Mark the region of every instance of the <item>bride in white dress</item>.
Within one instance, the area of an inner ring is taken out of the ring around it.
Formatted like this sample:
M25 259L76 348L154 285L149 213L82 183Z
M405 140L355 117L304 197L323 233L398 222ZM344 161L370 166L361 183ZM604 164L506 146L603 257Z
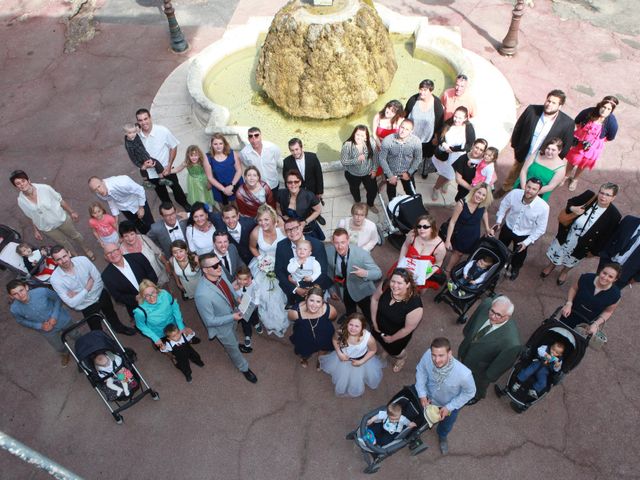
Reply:
M287 301L286 297L279 285L274 272L276 247L278 242L287 237L276 225L276 211L265 203L258 208L256 219L258 227L253 230L250 237L250 249L255 258L250 262L249 267L257 287L258 312L260 320L269 334L274 334L279 337L283 337L289 326L289 322L285 308Z

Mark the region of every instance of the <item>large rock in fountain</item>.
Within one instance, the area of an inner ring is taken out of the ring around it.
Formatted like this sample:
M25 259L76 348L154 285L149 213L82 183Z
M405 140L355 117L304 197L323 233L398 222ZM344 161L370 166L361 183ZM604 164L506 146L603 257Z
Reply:
M256 73L257 82L276 104L292 116L325 119L346 116L373 102L389 87L397 68L394 51L386 29L374 8L358 0L334 0L334 7L312 7L299 0L293 0L280 10L274 18L261 51Z

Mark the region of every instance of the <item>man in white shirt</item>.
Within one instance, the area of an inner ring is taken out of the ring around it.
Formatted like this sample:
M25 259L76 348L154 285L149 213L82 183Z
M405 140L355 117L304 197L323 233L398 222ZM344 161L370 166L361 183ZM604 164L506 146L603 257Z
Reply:
M277 168L281 161L281 151L276 145L270 142L262 140L261 132L258 127L251 127L248 131L248 136L249 144L242 149L240 153L240 157L242 162L245 167L254 166L259 170L262 178L269 186L273 192L274 198L277 198L277 193L279 186L279 181Z
M541 180L534 177L527 181L524 189L515 189L508 193L502 201L498 210L496 222L493 228L495 233L500 230L499 239L508 249L513 243L513 253L510 264L511 271L510 279L514 280L518 277L520 269L526 259L528 247L541 237L546 231L549 213L549 205L537 195L542 186ZM505 219L505 226L501 225Z
M146 234L149 230L154 221L146 199L144 188L131 179L129 176L122 175L101 179L94 176L89 179L89 187L96 195L100 199L108 203L111 213L115 218L121 213L129 220L134 223L140 233Z
M183 207L186 211L190 211L190 206L176 174L171 172L176 155L179 142L169 129L161 125L153 124L149 110L144 108L136 110L136 120L140 128L140 137L145 148L150 157L164 166L163 177L172 183L171 188L173 192L176 202ZM158 175L153 168L146 168L144 164L142 168L147 171L149 181L155 185L155 191L162 202L171 202L166 186L160 184Z
M110 324L114 331L127 335L135 335L135 329L123 325L114 309L111 297L104 286L100 273L95 266L88 258L83 256L71 257L68 251L61 245L55 245L51 251L51 255L57 266L50 278L51 285L63 302L72 309L81 312L85 318L97 313L102 313ZM101 330L101 321L94 317L87 322L92 330Z

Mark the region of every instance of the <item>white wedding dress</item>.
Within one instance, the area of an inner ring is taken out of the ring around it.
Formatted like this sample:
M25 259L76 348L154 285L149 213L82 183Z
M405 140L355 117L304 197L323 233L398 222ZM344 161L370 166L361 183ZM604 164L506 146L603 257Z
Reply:
M253 259L249 265L257 289L258 311L261 322L269 334L273 334L279 337L283 337L289 327L289 322L285 308L287 301L286 296L280 287L276 278L268 278L267 273L259 269L260 260L269 256L274 266L277 243L286 237L280 229L276 229L277 238L272 244L267 243L263 236L263 231L259 227L257 244L260 256Z

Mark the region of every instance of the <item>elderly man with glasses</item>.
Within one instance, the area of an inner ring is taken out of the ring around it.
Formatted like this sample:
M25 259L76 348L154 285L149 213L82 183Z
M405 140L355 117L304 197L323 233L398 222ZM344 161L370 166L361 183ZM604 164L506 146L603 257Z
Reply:
M514 305L507 296L499 296L493 299L488 298L478 307L473 316L463 330L464 338L458 349L458 359L471 370L476 387L476 395L466 405L473 405L486 396L486 391L489 384L494 382L512 366L522 347L519 331L515 320L510 319L514 309Z
M233 294L233 287L223 272L221 261L214 252L199 255L199 262L202 272L202 278L199 282L195 294L195 301L198 312L203 323L207 330L209 341L216 339L221 343L233 363L249 382L256 383L258 378L249 368L249 364L240 351L238 341L235 334L236 323L242 319L242 314L237 309L237 303Z

